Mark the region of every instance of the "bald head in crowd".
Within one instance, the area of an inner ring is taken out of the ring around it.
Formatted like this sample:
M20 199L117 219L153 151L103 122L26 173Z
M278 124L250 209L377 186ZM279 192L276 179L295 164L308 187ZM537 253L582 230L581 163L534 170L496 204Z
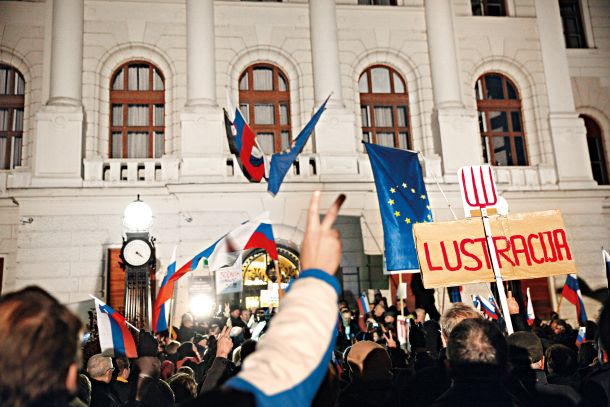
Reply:
M101 382L110 383L112 377L112 373L114 369L112 361L110 357L105 356L101 354L96 354L89 359L87 363L87 373L89 374L90 378Z
M466 319L481 318L481 316L472 306L459 302L454 304L443 313L440 320L441 330L443 345L447 347L447 342L451 332L457 324Z
M478 375L482 373L487 374L501 374L506 371L508 358L507 342L503 335L494 323L480 318L473 318L464 320L453 328L449 337L447 349L447 356L454 377Z

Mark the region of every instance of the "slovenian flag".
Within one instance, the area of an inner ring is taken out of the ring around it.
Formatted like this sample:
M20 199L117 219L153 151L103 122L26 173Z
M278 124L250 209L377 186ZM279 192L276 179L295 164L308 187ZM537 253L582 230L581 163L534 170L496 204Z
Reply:
M481 310L490 318L494 320L498 320L497 306L496 308L495 303L495 302L491 296L490 295L489 300L487 300L482 297L478 297L481 305Z
M233 112L233 118L230 117L228 112L224 109L225 125L227 138L231 153L235 154L238 160L241 169L243 173L250 182L260 182L265 175L265 163L263 153L256 145L255 135L243 116L238 107L230 112Z
M128 328L128 324L124 317L117 312L102 301L91 295L95 302L100 346L103 353L110 353L115 357L121 356L131 358L138 358L135 342L131 333Z
M577 316L580 325L584 325L587 320L587 316L584 305L576 274L569 274L563 287L562 296L568 301L576 306Z
M576 346L580 347L581 344L585 342L586 334L586 327L582 326L584 327L579 327L578 334L576 340Z
M203 251L198 254L167 278L167 282L161 286L156 298L153 308L153 327L163 327L163 324L159 325L159 321L162 308L173 296L175 282L188 272L196 270L202 260L207 259L209 270L215 271L223 267L233 265L241 252L247 249L260 248L266 250L272 258L277 261L277 248L274 241L273 234L268 211L253 219L245 222L219 239Z
M531 298L530 292L530 288L528 286L527 291L527 309L526 307L527 315L527 321L528 325L532 326L535 320L535 315Z

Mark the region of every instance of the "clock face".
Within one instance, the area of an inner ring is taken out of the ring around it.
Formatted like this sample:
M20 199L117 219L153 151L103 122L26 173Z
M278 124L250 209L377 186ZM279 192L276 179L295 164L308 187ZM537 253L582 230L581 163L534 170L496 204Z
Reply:
M149 261L152 253L151 246L146 241L139 239L135 239L127 242L123 250L123 257L126 262L131 266L139 267L143 265Z

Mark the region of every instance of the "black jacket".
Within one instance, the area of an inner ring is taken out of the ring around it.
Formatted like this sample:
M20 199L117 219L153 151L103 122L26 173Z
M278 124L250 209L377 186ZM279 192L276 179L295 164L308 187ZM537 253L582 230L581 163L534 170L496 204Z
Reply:
M91 379L92 390L91 395L91 400L90 407L120 407L122 404L118 395L115 391L112 385L110 384L93 379Z

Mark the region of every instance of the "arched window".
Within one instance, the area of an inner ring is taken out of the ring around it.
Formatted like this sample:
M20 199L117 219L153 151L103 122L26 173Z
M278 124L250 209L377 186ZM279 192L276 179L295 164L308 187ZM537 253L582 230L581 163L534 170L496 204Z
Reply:
M410 124L408 110L408 95L404 80L394 69L386 66L372 66L364 71L360 77L359 84L362 124L363 140L369 142L381 145L403 149L411 149Z
M160 70L152 64L142 61L125 63L115 71L112 77L110 87L110 158L158 158L162 156L164 151L164 106L165 102L164 87L164 77Z
M284 73L278 67L268 64L255 64L247 68L239 78L239 97L240 109L256 136L257 142L266 154L279 152L289 147L291 143L290 106L289 84Z
M0 64L0 170L11 169L21 165L24 115L24 105L25 83L23 76L19 71L10 66Z
M494 73L481 76L477 81L475 87L477 102L479 125L482 141L484 162L497 166L528 165L525 137L522 118L520 97L514 84L508 79L502 75Z
M591 117L584 115L579 115L584 121L586 132L589 155L592 169L593 177L599 185L605 185L609 184L604 143L601 129L597 122Z

